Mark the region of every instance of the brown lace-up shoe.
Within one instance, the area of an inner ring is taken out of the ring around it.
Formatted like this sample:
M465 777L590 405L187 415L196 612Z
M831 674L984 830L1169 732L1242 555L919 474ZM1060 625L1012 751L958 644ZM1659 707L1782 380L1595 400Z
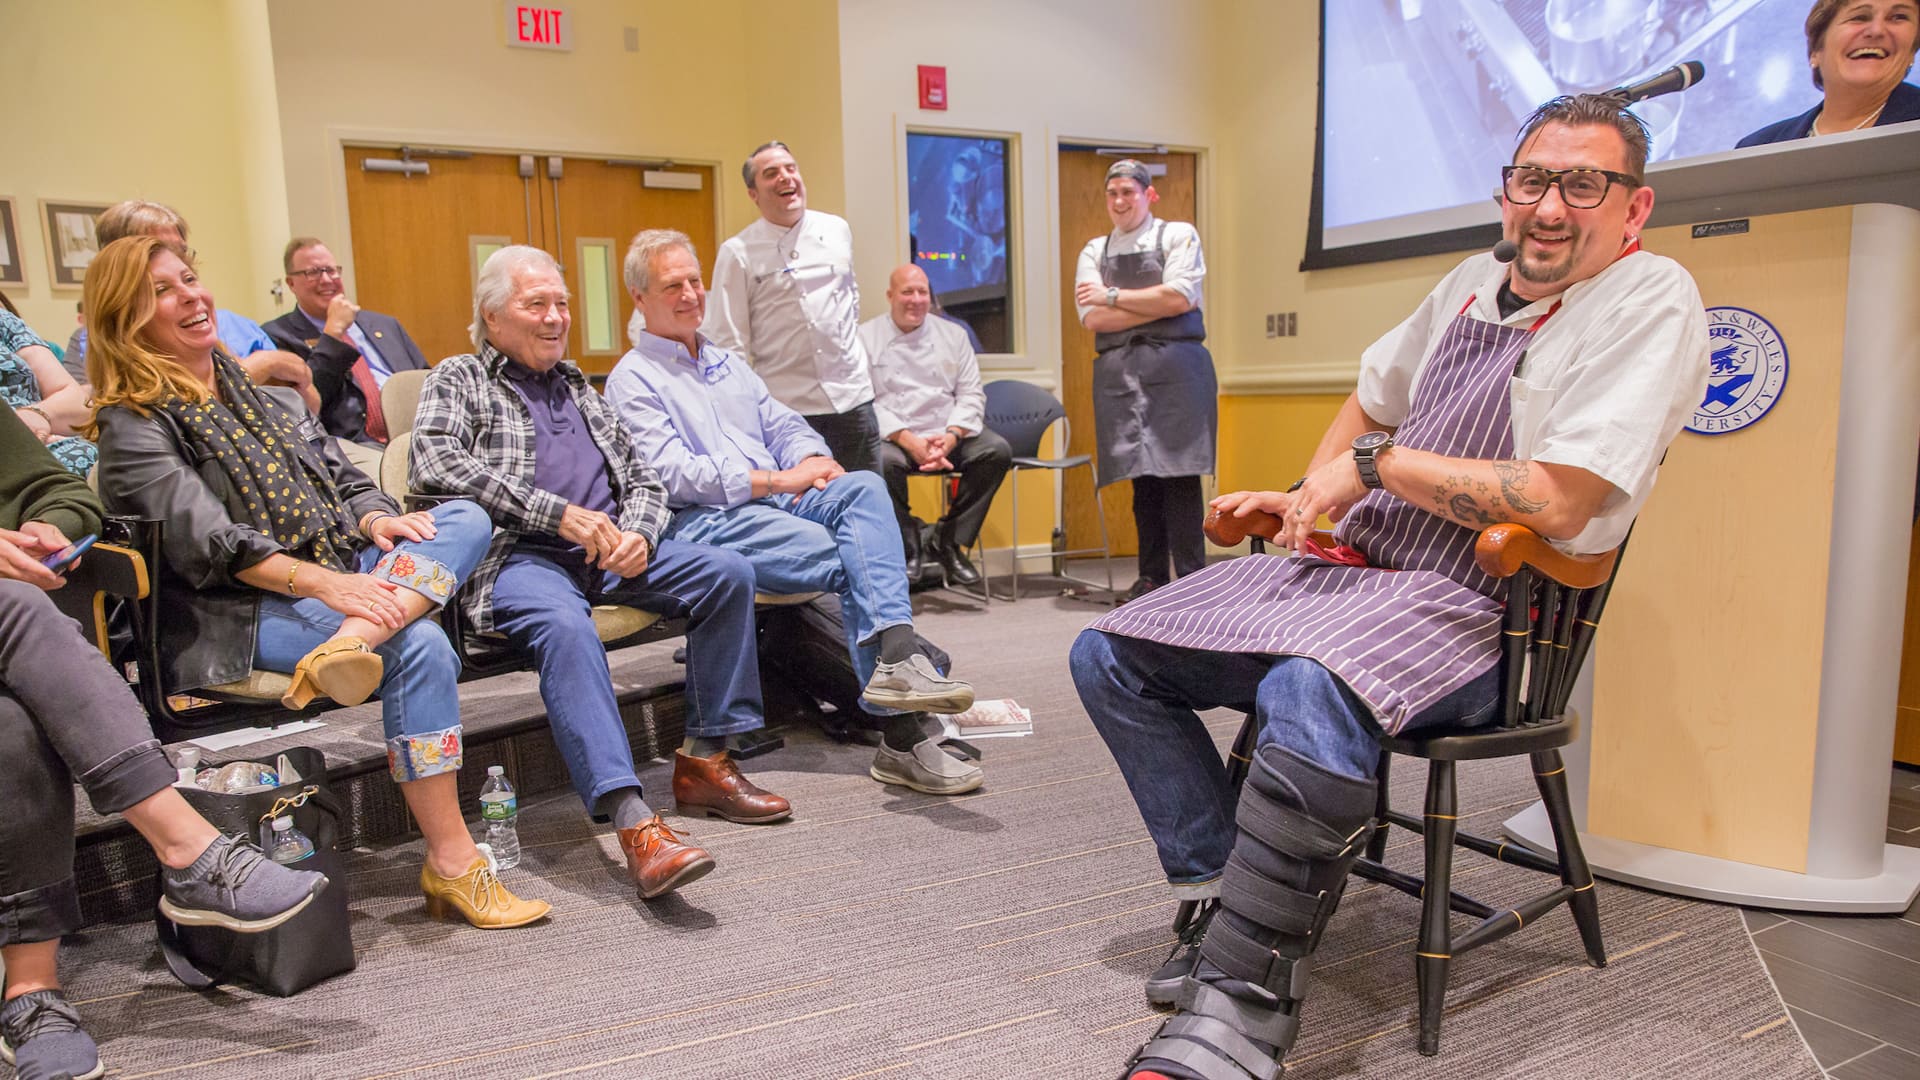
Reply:
M635 828L618 830L617 837L626 856L630 876L643 899L653 899L695 880L712 870L716 864L704 849L684 842L655 814L649 821Z
M684 815L716 816L732 822L752 824L776 822L791 816L789 800L759 788L743 776L729 754L723 750L709 757L697 757L676 751L672 788L679 812Z

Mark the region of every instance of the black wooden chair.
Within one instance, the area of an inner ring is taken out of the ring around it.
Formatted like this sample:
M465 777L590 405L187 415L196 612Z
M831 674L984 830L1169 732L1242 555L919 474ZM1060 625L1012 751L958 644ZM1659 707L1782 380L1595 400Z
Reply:
M1419 898L1423 906L1415 957L1419 1007L1419 1051L1436 1055L1450 963L1454 958L1530 925L1562 902L1569 906L1591 965L1607 963L1592 876L1577 836L1559 750L1577 738L1579 719L1566 703L1591 645L1625 545L1603 555L1567 556L1521 525L1501 524L1482 531L1474 552L1480 570L1506 583L1502 654L1502 711L1498 724L1468 729L1434 729L1381 739L1375 830L1352 873ZM1459 762L1518 756L1527 754L1555 837L1557 858L1547 858L1517 845L1464 832L1457 828L1456 767ZM1497 908L1450 889L1454 846L1558 878L1558 886L1511 907ZM1420 817L1391 809L1388 796L1390 763L1395 754L1428 761L1425 805ZM1281 528L1280 518L1257 513L1244 519L1209 517L1206 533L1217 544L1230 547L1251 536L1257 553ZM1424 876L1413 876L1386 867L1382 862L1390 829L1395 825L1424 836ZM1236 787L1243 778L1257 737L1257 719L1250 713L1230 751L1230 776ZM1449 912L1461 912L1481 921L1461 935L1452 934ZM1189 901L1176 914L1175 930L1185 930L1198 906ZM1316 533L1316 540L1332 548L1333 537Z

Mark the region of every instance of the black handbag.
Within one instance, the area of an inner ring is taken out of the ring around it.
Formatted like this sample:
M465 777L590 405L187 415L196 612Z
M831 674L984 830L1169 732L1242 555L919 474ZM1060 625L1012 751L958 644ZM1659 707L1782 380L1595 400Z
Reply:
M161 949L169 970L186 986L201 990L222 982L242 982L272 995L287 996L357 966L351 936L345 860L336 849L343 809L327 788L324 755L312 748L298 746L284 753L303 778L266 791L231 794L190 787L177 788L189 804L224 834L260 843L264 829L276 816L292 815L295 825L313 841L316 851L298 867L326 873L330 883L297 915L270 931L242 935L219 927L178 925L156 909L155 921Z

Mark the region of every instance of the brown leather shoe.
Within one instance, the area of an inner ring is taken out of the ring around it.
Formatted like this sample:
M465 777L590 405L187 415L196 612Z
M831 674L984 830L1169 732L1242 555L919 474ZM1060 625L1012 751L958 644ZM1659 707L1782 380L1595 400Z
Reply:
M709 757L695 757L676 751L672 787L678 810L683 815L716 816L732 822L752 824L776 822L791 816L789 800L759 788L742 775L728 753L723 750Z
M715 862L704 849L685 843L656 815L637 828L617 830L618 839L627 859L629 873L643 899L653 899L702 877L714 868Z

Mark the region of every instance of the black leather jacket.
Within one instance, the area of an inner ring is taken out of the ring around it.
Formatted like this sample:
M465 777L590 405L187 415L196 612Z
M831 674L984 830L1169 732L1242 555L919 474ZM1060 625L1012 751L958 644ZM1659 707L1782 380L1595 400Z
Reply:
M253 660L260 590L239 582L233 575L282 550L281 545L249 524L226 474L210 460L198 460L172 419L158 412L144 417L119 406L99 411L99 492L110 514L162 520L165 574L156 573L165 617L159 626L163 689L170 694L243 679ZM297 452L318 456L333 477L343 500L355 519L375 509L397 514L401 509L365 475L351 465L290 388L260 388L303 420L301 431L308 441Z

